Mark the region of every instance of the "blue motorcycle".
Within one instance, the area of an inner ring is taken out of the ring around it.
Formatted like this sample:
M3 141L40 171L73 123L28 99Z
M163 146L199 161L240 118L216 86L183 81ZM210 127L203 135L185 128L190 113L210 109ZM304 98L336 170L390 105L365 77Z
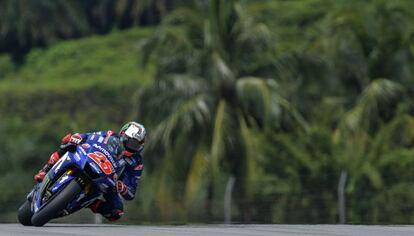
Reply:
M42 182L37 184L27 196L27 200L21 206L18 211L18 219L20 223L26 226L42 226L52 219L69 215L87 206L100 196L108 191L113 191L117 178L121 174L125 164L124 160L118 160L116 155L119 142L117 138L110 137L108 140L93 140L89 139L84 143L77 146L75 152L66 152L47 174Z

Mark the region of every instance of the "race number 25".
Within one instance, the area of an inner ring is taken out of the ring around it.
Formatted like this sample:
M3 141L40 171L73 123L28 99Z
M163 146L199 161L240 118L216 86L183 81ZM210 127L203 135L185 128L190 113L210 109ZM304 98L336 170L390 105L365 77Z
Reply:
M88 156L90 158L96 163L97 163L104 173L109 175L110 174L111 174L113 169L113 165L111 163L103 153L97 151L93 153L89 153Z

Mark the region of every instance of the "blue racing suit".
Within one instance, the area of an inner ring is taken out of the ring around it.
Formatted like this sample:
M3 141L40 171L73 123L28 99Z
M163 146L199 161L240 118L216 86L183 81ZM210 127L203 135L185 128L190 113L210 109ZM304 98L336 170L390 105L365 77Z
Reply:
M118 179L126 185L127 189L121 193L119 193L115 190L113 191L109 191L103 195L105 201L96 201L89 206L93 212L102 214L105 217L110 220L118 220L123 213L123 202L121 197L125 200L131 200L135 197L143 168L142 155L143 145L138 152L133 153L129 153L121 151L121 143L119 139L119 135L110 131L101 131L90 133L84 133L79 135L82 137L82 143L88 140L92 140L106 144L111 140L112 147L109 147L114 154L115 152L124 164L124 168Z

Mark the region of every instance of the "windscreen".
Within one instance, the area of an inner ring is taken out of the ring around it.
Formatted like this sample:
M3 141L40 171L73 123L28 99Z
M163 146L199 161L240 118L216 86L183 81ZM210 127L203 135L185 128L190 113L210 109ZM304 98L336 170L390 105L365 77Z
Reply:
M106 145L108 149L108 151L112 153L116 156L117 156L122 152L122 148L120 148L124 145L121 145L120 140L117 136L111 136L108 140L108 141Z

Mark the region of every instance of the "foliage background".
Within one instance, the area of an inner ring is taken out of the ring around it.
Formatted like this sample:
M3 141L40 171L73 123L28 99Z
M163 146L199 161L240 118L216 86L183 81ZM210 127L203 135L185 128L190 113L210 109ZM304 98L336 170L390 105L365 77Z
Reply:
M253 223L315 223L410 224L414 222L413 159L414 131L413 106L414 35L413 2L409 0L388 1L382 0L256 0L224 1L214 0L194 1L166 0L44 1L0 0L0 167L0 221L16 222L16 210L33 184L33 176L57 147L62 136L69 132L86 132L109 129L116 130L127 120L139 120L150 130L145 152L145 169L138 196L134 201L126 203L126 214L120 223L217 223L227 221ZM67 221L93 222L93 216L87 211Z

